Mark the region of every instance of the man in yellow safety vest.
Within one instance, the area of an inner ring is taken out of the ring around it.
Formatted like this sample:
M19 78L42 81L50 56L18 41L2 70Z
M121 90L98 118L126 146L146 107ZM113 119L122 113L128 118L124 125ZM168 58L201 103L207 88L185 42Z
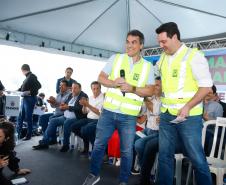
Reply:
M140 111L144 96L152 96L154 87L154 70L152 64L142 58L140 53L143 47L144 41L144 36L139 30L132 30L127 34L126 47L126 53L113 55L109 60L109 61L101 72L98 79L101 84L108 88L106 93L102 112L97 125L96 137L92 154L91 161L90 173L87 177L83 185L95 185L100 179L99 173L101 164L107 143L115 129L118 129L120 138L121 162L120 168L119 185L127 185L131 168L133 152L133 145L136 129L136 118Z
M162 103L160 119L159 134L159 185L172 185L173 183L174 172L173 168L174 164L174 156L176 145L179 141L186 156L190 159L195 170L195 176L198 185L211 185L212 183L211 177L205 155L203 150L201 138L202 132L202 117L203 109L202 100L207 95L210 90L212 85L212 81L207 60L205 58L201 52L196 49L186 47L186 45L180 42L180 33L176 23L171 22L160 25L160 27L156 29L157 37L160 47L164 50L157 64L162 80L162 97L161 99Z

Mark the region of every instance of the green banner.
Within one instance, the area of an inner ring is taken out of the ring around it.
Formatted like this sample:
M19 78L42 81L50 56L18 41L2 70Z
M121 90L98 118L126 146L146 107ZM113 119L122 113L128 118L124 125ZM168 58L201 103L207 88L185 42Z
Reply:
M218 55L216 56L210 56L206 57L208 60L209 65L211 74L215 85L226 85L226 55Z

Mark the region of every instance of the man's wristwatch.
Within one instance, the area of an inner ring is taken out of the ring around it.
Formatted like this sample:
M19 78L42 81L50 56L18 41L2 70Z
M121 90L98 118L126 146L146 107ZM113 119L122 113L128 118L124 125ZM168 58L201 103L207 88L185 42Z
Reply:
M136 86L132 86L132 92L135 93L136 91Z

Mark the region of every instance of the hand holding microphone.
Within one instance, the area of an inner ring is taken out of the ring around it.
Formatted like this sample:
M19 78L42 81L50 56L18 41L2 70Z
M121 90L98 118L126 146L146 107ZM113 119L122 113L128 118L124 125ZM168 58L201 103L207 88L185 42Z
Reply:
M120 77L125 79L125 71L126 70L122 69L120 71ZM122 92L123 96L125 96L125 92Z
M136 87L132 85L130 85L130 84L126 82L125 77L125 71L126 70L122 69L120 71L120 78L117 78L114 82L114 88L120 88L123 95L124 97L125 95L125 93L128 92L135 93L136 91Z

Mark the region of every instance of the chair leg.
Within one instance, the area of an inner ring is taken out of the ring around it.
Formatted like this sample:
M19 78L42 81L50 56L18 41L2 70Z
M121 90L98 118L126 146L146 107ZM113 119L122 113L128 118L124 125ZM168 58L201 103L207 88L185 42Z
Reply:
M117 161L117 157L114 157L113 160L113 165L115 165Z
M188 170L187 175L186 181L186 185L189 185L190 180L192 172L192 164L189 162Z
M70 145L71 149L74 149L75 147L75 135L72 131L71 133L70 138Z
M158 152L155 158L155 161L151 171L151 175L155 176L154 177L154 182L158 182Z
M92 152L93 147L90 141L89 143L89 152Z
M192 169L192 165L190 161L189 164L187 176L186 181L186 185L189 185L191 176L192 173L193 179L193 185L197 185L195 178L194 170Z
M222 185L223 183L223 178L224 174L223 170L219 169L218 170L216 174L216 185Z
M195 177L194 169L193 171L193 185L197 185Z
M63 126L59 126L58 129L59 136L58 137L60 145L63 145L63 141L64 127Z
M134 166L133 168L138 171L140 169L138 160L138 156L136 155L135 159Z
M182 169L182 155L180 154L176 154L175 156L176 160L175 173L176 181L176 185L181 185L181 181Z
M77 135L75 140L77 141L76 146L77 150L79 151L83 151L84 149L84 144L82 138L81 138L78 136Z

